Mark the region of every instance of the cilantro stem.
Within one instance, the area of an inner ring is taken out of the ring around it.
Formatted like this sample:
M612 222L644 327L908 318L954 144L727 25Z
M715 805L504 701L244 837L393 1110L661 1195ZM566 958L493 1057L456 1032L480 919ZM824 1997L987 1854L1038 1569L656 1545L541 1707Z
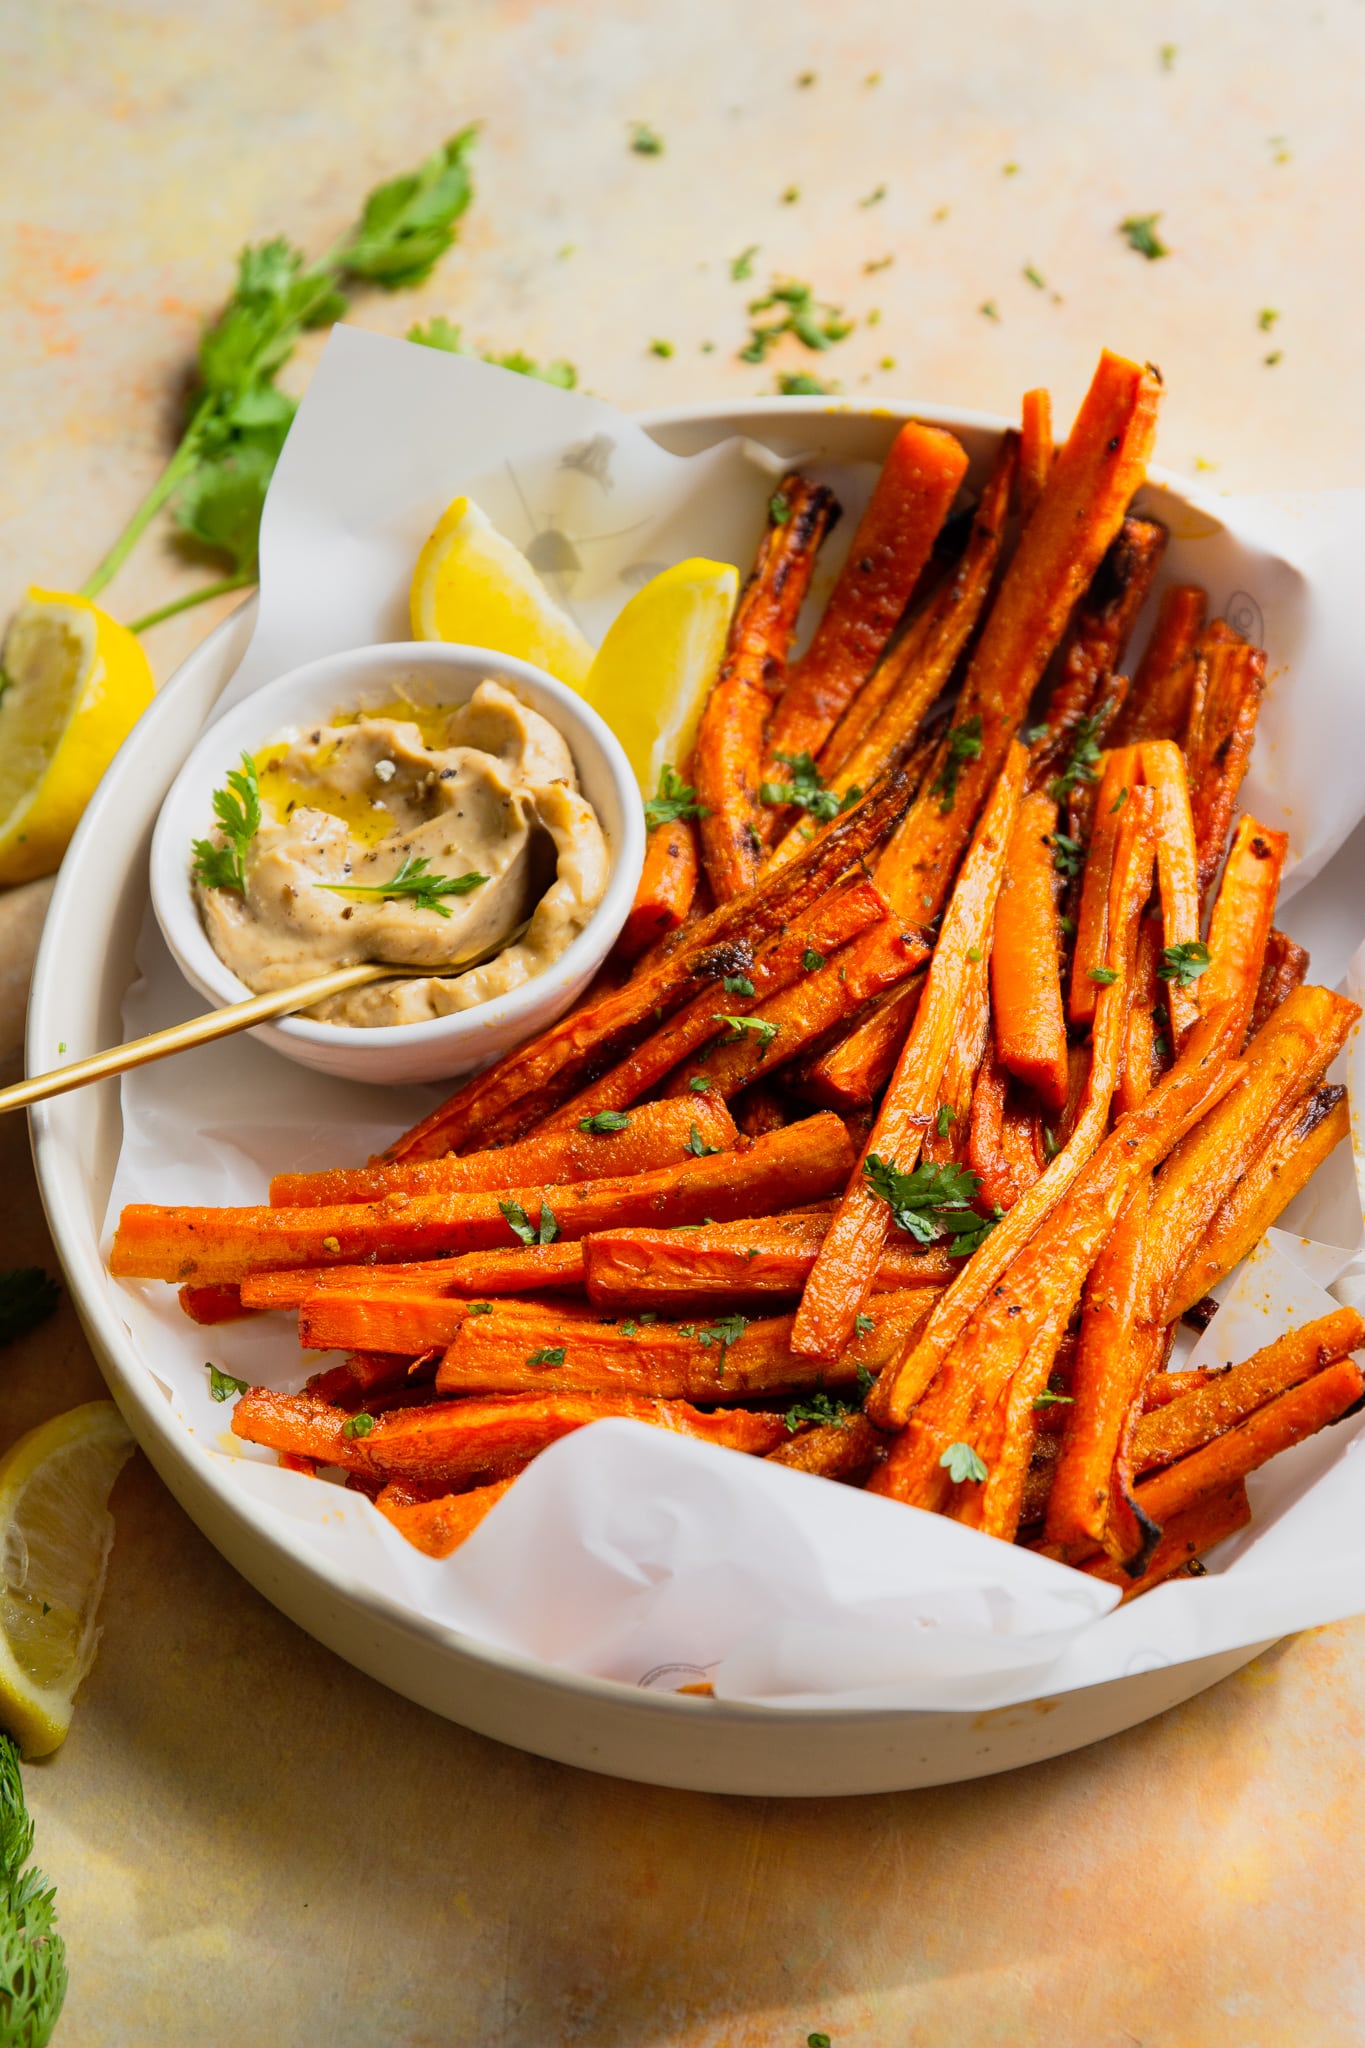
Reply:
M170 499L181 482L193 469L198 458L198 438L201 422L210 402L206 397L196 409L179 444L167 465L139 505L120 535L81 588L80 595L93 599L111 582L143 534Z
M173 616L225 594L246 587L254 587L258 579L255 572L241 572L203 586L140 617L129 624L129 630L138 634Z

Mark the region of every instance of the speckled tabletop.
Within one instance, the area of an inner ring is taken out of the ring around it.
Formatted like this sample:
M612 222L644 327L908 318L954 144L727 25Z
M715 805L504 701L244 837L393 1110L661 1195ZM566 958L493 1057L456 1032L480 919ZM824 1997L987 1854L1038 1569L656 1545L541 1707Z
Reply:
M1359 118L1365 15L1359 0L1188 0L1147 9L873 0L689 0L123 0L0 0L3 418L0 422L0 615L28 584L78 585L159 468L200 321L225 291L236 246L282 230L318 250L344 226L360 193L471 118L482 120L477 198L458 246L419 294L359 301L354 318L387 332L442 311L481 346L572 358L587 386L629 407L770 389L772 373L738 361L747 321L729 259L756 243L755 276L792 271L859 318L855 332L816 366L848 388L1009 410L1026 384L1050 384L1065 415L1102 343L1160 362L1169 384L1160 459L1229 490L1361 482L1365 391L1359 372ZM120 1483L103 1646L64 1750L27 1779L73 1962L60 2048L306 2047L499 2048L797 2048L819 2030L838 2047L1344 2048L1365 2038L1365 1975L1359 1959L1365 1622L1293 1639L1195 1702L1093 1751L967 1787L864 1801L742 1803L627 1786L525 1757L436 1720L337 1662L257 1597L210 1549L139 1458ZM67 1307L0 1367L0 1442L101 1387ZM46 895L39 885L0 897L0 1065L15 1067L25 976ZM4 1264L51 1259L20 1127L0 1123ZM130 618L204 576L154 538L107 593ZM212 622L212 606L158 628L148 644L163 677ZM1125 215L1158 212L1168 258L1144 262L1116 231ZM658 129L662 156L628 149L633 120Z

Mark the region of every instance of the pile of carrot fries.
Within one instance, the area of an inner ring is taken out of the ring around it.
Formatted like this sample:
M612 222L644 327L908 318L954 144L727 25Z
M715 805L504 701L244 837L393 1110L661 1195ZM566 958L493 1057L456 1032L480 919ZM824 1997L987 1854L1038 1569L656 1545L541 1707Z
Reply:
M545 1445L595 1419L624 1415L943 1514L1139 1592L1180 1571L1248 1521L1247 1475L1362 1401L1362 1319L1343 1308L1222 1370L1170 1371L1172 1341L1348 1130L1344 1091L1324 1080L1359 1011L1306 979L1307 955L1272 924L1287 839L1237 810L1263 690L1265 655L1208 612L1202 589L1166 586L1136 660L1128 647L1163 560L1165 529L1132 509L1154 441L1159 374L1105 353L1067 441L1053 449L1047 393L1033 391L965 511L966 452L945 430L909 421L896 437L809 647L790 658L798 616L838 503L800 473L782 481L701 722L680 815L654 828L634 909L612 965L564 1019L472 1079L370 1165L277 1176L257 1209L127 1208L114 1241L114 1273L174 1283L196 1321L289 1311L306 1349L345 1354L294 1395L251 1387L235 1401L232 1429L296 1469L337 1468L428 1555L447 1556Z

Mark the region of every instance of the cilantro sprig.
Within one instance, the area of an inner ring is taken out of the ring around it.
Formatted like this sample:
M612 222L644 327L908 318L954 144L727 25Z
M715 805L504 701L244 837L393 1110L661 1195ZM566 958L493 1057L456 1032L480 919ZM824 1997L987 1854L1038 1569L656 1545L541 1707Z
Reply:
M1190 986L1209 970L1213 962L1209 949L1201 940L1164 946L1156 972L1161 980L1184 987Z
M684 1147L685 1151L694 1157L701 1158L718 1155L723 1148L707 1143L702 1137L695 1120L690 1127L690 1133Z
M206 1360L205 1367L209 1375L209 1386L210 1398L217 1403L224 1403L247 1392L248 1382L231 1375Z
M409 855L395 874L385 882L373 884L348 883L319 885L324 891L384 901L411 898L416 908L431 910L447 920L452 913L439 899L448 895L463 896L487 882L488 876L472 871L455 878L432 873L426 857Z
M821 1388L807 1398L793 1403L784 1413L784 1426L791 1434L803 1425L844 1427L851 1415L861 1412L865 1399L874 1382L874 1376L864 1365L857 1368L857 1397L831 1396Z
M607 1109L589 1115L579 1120L578 1129L587 1134L601 1135L624 1131L630 1127L630 1116L620 1111Z
M68 1982L65 1945L55 1926L55 1889L43 1873L29 1863L34 1844L34 1828L25 1803L17 1744L6 1734L0 1734L0 2038L21 2048L42 2048L51 2038L64 2002Z
M711 1022L728 1027L728 1035L719 1041L722 1046L736 1044L747 1034L756 1038L763 1049L769 1046L778 1035L779 1025L776 1021L747 1016L724 1013L713 1013Z
M1069 749L1062 772L1049 785L1048 794L1056 801L1061 802L1080 784L1098 781L1098 763L1101 751L1100 741L1108 711L1107 703L1095 713L1081 718L1072 729Z
M981 1187L977 1174L949 1163L935 1165L920 1163L909 1174L898 1171L895 1162L870 1153L864 1164L864 1177L873 1191L891 1207L894 1222L918 1243L924 1245L946 1244L950 1257L966 1257L978 1249L1000 1218L1000 1210L987 1218L972 1207Z
M644 803L646 827L651 831L663 824L710 815L709 808L698 803L695 788L684 782L672 764L664 764L661 768L656 795Z
M938 1461L941 1467L945 1468L955 1483L984 1483L989 1475L988 1466L973 1447L963 1442L955 1442L947 1447Z
M241 768L227 771L225 788L214 791L211 802L219 829L228 843L220 848L207 838L192 842L194 879L207 888L222 888L244 893L246 884L245 865L247 851L262 822L257 768L253 755L242 753Z
M928 792L940 798L940 815L948 815L954 806L961 770L966 763L979 757L982 750L982 720L980 714L974 714L949 732L944 761Z
M785 782L763 781L759 789L760 802L768 806L796 806L823 823L832 820L858 800L863 791L855 787L842 795L828 788L809 750L793 754L779 751L775 757L791 769L790 779Z

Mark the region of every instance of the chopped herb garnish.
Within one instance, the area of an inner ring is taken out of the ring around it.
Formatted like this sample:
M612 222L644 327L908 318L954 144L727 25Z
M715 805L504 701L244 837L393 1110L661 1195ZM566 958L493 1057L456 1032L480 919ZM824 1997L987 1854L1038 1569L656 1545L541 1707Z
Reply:
M745 281L753 275L753 259L759 251L760 245L750 245L730 262L730 275L733 281Z
M1074 1403L1074 1397L1047 1390L1036 1396L1031 1404L1035 1411L1041 1411L1054 1405L1070 1405Z
M875 1329L875 1318L865 1313L859 1313L854 1320L854 1331L857 1336L864 1336L869 1334Z
M808 946L802 953L801 965L804 972L809 973L817 972L826 964L825 957L812 947Z
M895 1223L921 1245L945 1243L950 1257L967 1256L981 1244L999 1219L999 1210L991 1217L982 1217L972 1205L981 1189L979 1175L952 1164L918 1164L910 1174L901 1173L894 1163L871 1153L864 1163L863 1175L875 1194L888 1203Z
M1263 308L1258 315L1258 328L1264 332L1269 332L1274 326L1280 316L1276 309Z
M784 189L781 195L782 204L794 204L798 202L801 195L799 186L792 185Z
M783 492L773 494L769 502L769 517L772 524L779 527L789 522L792 516L791 502Z
M1263 361L1266 366L1275 366L1283 359L1283 351L1277 349L1266 354Z
M800 88L808 88L814 85L816 81L816 73L812 71L804 71L796 78L796 85Z
M656 796L645 801L644 808L647 829L652 830L663 824L710 815L708 808L698 803L695 789L683 781L672 764L665 763L661 768Z
M395 874L388 881L369 885L351 882L319 886L328 893L339 893L383 900L411 898L415 908L435 911L441 917L449 919L451 912L440 900L444 895L464 896L487 882L488 876L472 871L453 878L432 873L426 857L409 855Z
M1165 43L1159 46L1159 59L1162 70L1168 72L1173 69L1177 53L1177 46L1172 43Z
M695 1076L690 1079L688 1084L691 1091L701 1094L709 1091L711 1084L707 1078L700 1076Z
M675 352L675 346L670 340L659 338L653 338L649 344L649 352L657 357L667 359L672 357Z
M1057 802L1063 801L1080 783L1092 783L1098 779L1097 763L1101 752L1100 740L1108 708L1107 703L1097 712L1081 718L1072 729L1070 747L1062 773L1050 783L1048 793Z
M1068 877L1074 877L1080 873L1084 863L1086 852L1085 843L1060 832L1055 832L1050 836L1054 854L1053 866L1056 872Z
M632 151L638 154L649 156L661 155L665 149L662 139L648 123L638 121L631 124L630 141L629 145Z
M748 1323L748 1318L738 1313L719 1318L713 1325L698 1328L690 1325L684 1327L683 1334L691 1336L705 1349L715 1344L720 1345L722 1352L722 1365L725 1350L742 1337Z
M60 1286L39 1267L25 1267L0 1272L0 1345L13 1342L39 1325L53 1313L60 1297Z
M225 788L213 792L212 805L218 827L228 843L221 848L208 839L193 841L193 878L207 888L229 889L245 893L245 854L262 822L257 768L253 756L244 752L241 757L242 769L227 771Z
M955 1442L946 1449L938 1461L940 1466L947 1469L954 1483L984 1483L988 1477L988 1467L973 1447L961 1442Z
M1041 1133L1044 1154L1049 1160L1056 1157L1061 1148L1060 1140L1052 1128L1044 1126Z
M622 1335L632 1338L639 1334L639 1323L633 1320L627 1320L620 1325Z
M1169 250L1156 233L1156 224L1161 217L1159 211L1143 216L1128 216L1120 223L1118 231L1125 237L1130 247L1148 260L1155 260L1169 254Z
M807 371L778 372L776 386L779 395L793 396L814 395L836 395L841 388L837 381L822 379Z
M978 964L982 958L982 951L980 947L974 946L967 949L967 959L974 964Z
M738 1043L746 1033L755 1036L764 1049L771 1044L778 1034L779 1026L777 1022L753 1017L723 1013L713 1013L712 1021L728 1027L729 1035L719 1042L723 1045Z
M564 1364L566 1356L566 1346L545 1347L529 1355L526 1361L528 1366L559 1366Z
M1128 799L1130 793L1127 786L1122 786L1110 810L1110 815L1115 815L1122 810Z
M952 1124L957 1121L957 1110L950 1104L945 1102L939 1105L935 1122L936 1135L940 1138L946 1137Z
M494 1303L487 1301L477 1301L468 1303L466 1314L473 1316L482 1316L494 1313Z
M998 308L993 300L988 300L981 303L977 310L980 315L997 324L1001 318Z
M1033 264L1026 264L1023 268L1022 274L1036 289L1046 289L1046 280Z
M871 192L857 202L861 208L869 208L881 202L886 196L888 187L883 183L879 183Z
M745 975L737 974L723 978L722 987L725 992L751 998L756 994L754 982Z
M348 1418L342 1428L342 1435L348 1439L365 1438L371 1433L375 1425L375 1418L369 1413L362 1411Z
M1064 937L1071 939L1075 939L1077 927L1075 919L1064 914L1058 917L1058 926Z
M211 1362L205 1361L209 1376L209 1388L211 1400L222 1403L244 1394L248 1389L248 1382L224 1372Z
M538 1228L532 1225L524 1208L513 1199L499 1200L499 1210L522 1245L531 1246L552 1244L558 1239L559 1231L557 1221L548 1202L542 1198Z
M1118 971L1104 967L1096 967L1089 970L1089 980L1093 983L1100 985L1110 985L1118 980Z
M1208 947L1201 940L1170 945L1163 949L1157 969L1158 978L1187 988L1209 970L1212 963Z
M931 784L929 793L940 797L940 813L945 816L953 809L961 770L964 764L979 757L982 750L982 720L980 714L975 714L950 731L947 737L945 758L937 776Z
M840 307L818 300L811 285L795 280L782 280L772 285L767 293L750 302L749 314L777 313L777 319L751 325L749 341L739 354L742 361L762 364L783 335L792 334L807 348L822 353L852 332L855 323L846 317Z
M594 1113L581 1119L577 1127L584 1133L598 1135L620 1132L629 1128L630 1120L629 1116L622 1112L608 1109Z
M18 1745L10 1736L0 1733L0 2023L4 2024L0 2038L11 2048L46 2048L57 2024L68 1985L65 1943L55 1927L55 1888L43 1872L29 1863L34 1848L34 1827L25 1802ZM51 1612L51 1602L41 1602L43 1616Z
M439 315L424 323L416 323L407 330L405 339L415 344L459 355L474 353L485 363L564 389L575 389L578 383L578 372L573 364L560 358L541 365L522 350L504 352L481 350L471 351L464 346L461 327ZM572 252L563 248L559 253L563 256Z
M828 822L850 807L861 792L850 790L842 796L827 787L812 755L807 750L795 755L779 751L775 757L791 769L791 779L782 783L763 781L759 790L760 802L770 806L796 806L822 822Z
M793 1433L803 1425L844 1427L850 1415L859 1412L862 1402L833 1397L821 1389L808 1398L792 1404L785 1413L783 1418L786 1429Z
M698 1158L717 1155L722 1151L721 1147L708 1144L701 1137L697 1124L693 1122L690 1128L690 1133L684 1148L689 1154Z

